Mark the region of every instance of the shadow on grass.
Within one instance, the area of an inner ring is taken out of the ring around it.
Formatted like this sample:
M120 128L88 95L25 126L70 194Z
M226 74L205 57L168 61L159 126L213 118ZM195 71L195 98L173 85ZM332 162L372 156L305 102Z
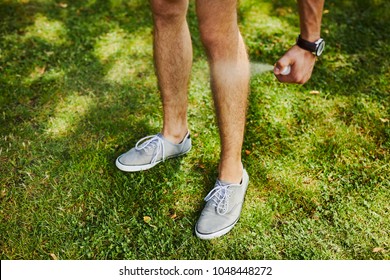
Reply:
M384 58L390 56L390 38L386 29L390 19L388 14L389 6L389 1L325 1L325 12L323 17L322 34L328 44L323 57L319 58L310 81L303 87L279 85L284 89L288 88L292 91L310 92L314 89L321 91L323 100L341 97L351 97L348 103L338 108L336 113L339 118L349 126L352 122L362 127L367 127L367 123L363 120L359 120L359 115L369 114L366 103L376 103L383 111L382 121L378 118L371 120L375 125L371 134L380 149L389 145L389 131L384 122L390 113L389 70L390 66L389 60ZM264 30L253 31L248 38L249 52L253 60L265 60L272 64L285 52L286 48L281 45L279 38L292 30L297 29L299 23L296 16L290 15L298 12L296 1L271 1L263 1L269 11L269 16L283 20L282 23L291 26L291 30L284 30L277 26L271 28L263 35ZM268 109L264 108L264 94L257 92L250 96L249 123L266 117ZM276 126L263 122L261 131L268 134L268 139L263 139L262 144L268 145L267 143L290 136L291 131L282 125ZM292 133L302 133L306 123L299 123L301 120L298 112L294 112L297 122ZM284 154L288 153L290 149L289 143L280 142L274 148L280 147L275 152ZM256 78L254 83L259 87L258 80L265 91L269 91L272 84L266 79ZM248 130L247 139L256 142L256 135L262 134ZM251 11L251 5L246 4L240 11L242 17ZM304 98L298 97L302 102L310 104L311 97ZM296 105L299 110L306 110L301 105ZM292 38L296 38L296 34L292 34ZM245 147L251 151L250 146Z

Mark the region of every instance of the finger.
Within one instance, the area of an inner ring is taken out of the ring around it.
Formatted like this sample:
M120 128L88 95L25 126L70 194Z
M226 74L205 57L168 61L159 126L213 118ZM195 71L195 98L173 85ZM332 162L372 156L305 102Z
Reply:
M281 58L281 59L277 61L274 67L274 74L277 75L287 75L281 73L286 73L285 71L289 70L285 68L287 68L292 64L288 58L284 57Z
M278 80L279 82L284 83L292 83L294 82L292 77L290 76L292 75L284 75L278 74L280 75L275 75L275 76Z
M281 82L284 83L294 83L295 77L293 73L292 72L292 67L291 65L287 65L284 69L280 70L279 74L274 76Z

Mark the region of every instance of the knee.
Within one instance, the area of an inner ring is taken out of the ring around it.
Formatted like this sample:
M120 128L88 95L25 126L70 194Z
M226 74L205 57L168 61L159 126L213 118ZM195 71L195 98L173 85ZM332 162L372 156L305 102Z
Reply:
M234 50L237 46L238 33L234 30L230 30L228 31L222 28L219 28L215 26L208 25L204 25L200 24L199 26L200 32L200 37L203 45L209 57L216 58L220 57L227 53L231 50Z
M185 19L188 6L188 2L184 0L151 0L151 6L152 12L155 24L157 25L173 23L177 22L177 21Z
M211 51L217 48L217 46L223 44L223 33L213 27L205 26L200 25L199 28L200 32L200 36L202 43L206 49L207 51Z

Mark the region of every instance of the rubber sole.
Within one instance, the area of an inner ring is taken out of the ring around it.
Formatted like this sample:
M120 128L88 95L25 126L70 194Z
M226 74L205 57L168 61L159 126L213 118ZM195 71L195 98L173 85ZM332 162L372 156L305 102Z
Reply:
M116 163L116 167L122 171L127 172L135 172L142 171L150 169L163 161L163 160L158 161L152 164L138 165L133 166L129 165L125 165L120 162L121 155L116 160L115 165ZM189 149L183 153L171 156L166 158L165 160L174 158L182 156L188 153L191 149L191 148Z
M208 234L203 234L199 232L196 230L197 226L195 228L195 233L197 237L203 240L208 240L212 239L217 238L226 234L233 229L233 228L237 223L239 219L239 217L233 224L228 227L216 232Z

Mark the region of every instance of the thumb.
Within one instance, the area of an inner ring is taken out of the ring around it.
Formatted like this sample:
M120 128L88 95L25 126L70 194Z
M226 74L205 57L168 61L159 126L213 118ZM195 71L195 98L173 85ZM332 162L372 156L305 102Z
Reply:
M275 63L274 68L274 74L277 75L281 75L282 73L286 68L287 67L292 64L290 60L286 57L284 56Z

